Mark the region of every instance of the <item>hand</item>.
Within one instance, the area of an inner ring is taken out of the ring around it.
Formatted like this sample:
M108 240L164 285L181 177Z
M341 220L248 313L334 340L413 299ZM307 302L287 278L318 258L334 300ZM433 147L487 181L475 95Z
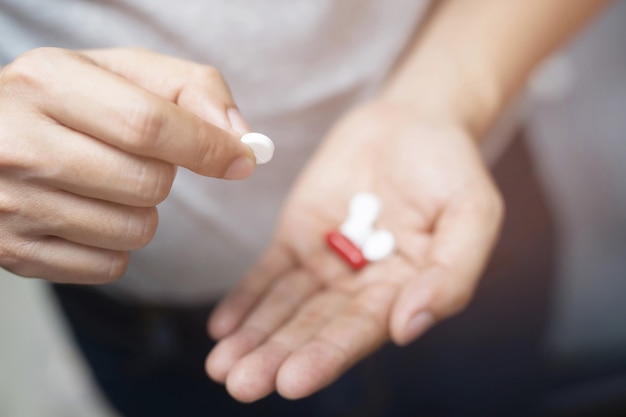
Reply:
M211 68L135 49L76 52L45 47L27 53L0 70L0 266L19 275L44 278L56 282L91 283L108 282L121 276L126 269L129 251L142 247L152 239L157 226L157 206L170 192L178 164L202 175L235 179L248 177L254 169L254 155L239 140L239 135L228 120L231 115L240 130L246 125L237 115L236 108L225 83L217 71Z
M229 392L239 401L254 401L276 390L285 397L295 399L309 395L331 383L351 366L390 339L401 345L411 342L435 323L460 311L469 301L497 235L502 215L502 203L471 136L452 121L427 122L416 117L414 112L395 104L372 102L356 110L339 122L297 182L286 204L273 242L259 263L217 308L209 323L210 334L220 341L207 359L207 372L216 381L225 382ZM347 215L349 199L359 191L371 191L382 199L382 211L376 226L393 231L397 248L392 256L353 272L325 243L324 234L338 227Z

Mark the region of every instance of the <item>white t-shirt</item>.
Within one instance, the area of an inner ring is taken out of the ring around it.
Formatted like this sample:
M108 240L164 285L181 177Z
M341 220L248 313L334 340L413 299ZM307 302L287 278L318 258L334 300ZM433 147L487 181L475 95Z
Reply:
M170 196L159 206L160 224L154 240L145 248L133 253L126 276L117 282L101 288L116 295L153 301L194 303L214 299L235 283L261 252L271 235L281 204L293 181L333 121L353 105L374 93L410 42L430 2L426 0L304 0L262 1L222 0L120 0L116 1L96 0L0 0L0 63L6 63L27 50L43 45L70 48L92 48L118 46L139 46L214 66L223 73L244 116L254 129L272 137L276 145L275 158L270 164L260 167L250 179L239 182L208 179L180 168Z

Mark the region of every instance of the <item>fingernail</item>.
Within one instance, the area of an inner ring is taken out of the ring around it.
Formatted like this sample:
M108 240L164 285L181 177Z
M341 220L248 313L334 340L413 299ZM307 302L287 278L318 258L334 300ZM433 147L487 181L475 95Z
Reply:
M246 133L250 132L250 128L248 124L242 116L238 109L234 108L227 109L227 114L229 121L231 125L234 130L240 133Z
M246 178L250 176L254 170L255 166L254 161L249 157L243 156L238 158L230 165L225 174L223 178L233 180L242 179Z
M413 341L421 335L432 326L435 322L433 315L429 312L420 312L411 318L407 323L404 329L404 340L403 344L405 345Z

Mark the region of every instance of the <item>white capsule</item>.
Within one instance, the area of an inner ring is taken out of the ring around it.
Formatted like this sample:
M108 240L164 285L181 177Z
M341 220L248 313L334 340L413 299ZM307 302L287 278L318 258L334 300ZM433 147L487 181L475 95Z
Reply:
M386 230L377 230L370 235L365 241L361 249L364 257L369 261L377 261L383 259L391 254L395 247L395 239L392 233Z
M368 237L373 231L372 227L369 223L365 223L359 222L359 219L348 218L345 222L341 224L340 229L341 234L348 238L353 244L359 248L361 248Z
M370 226L374 223L379 214L381 205L380 200L378 197L371 193L361 192L354 195L350 202L349 211L349 219L359 219L359 221Z
M247 133L242 136L241 141L250 147L254 153L257 164L264 164L268 162L272 159L274 152L275 148L274 144L270 138L260 133L256 133Z
M349 213L347 218L340 227L340 232L359 248L364 244L365 240L373 231L373 225L380 211L380 202L377 197L370 193L361 192L354 195L350 202L349 209Z

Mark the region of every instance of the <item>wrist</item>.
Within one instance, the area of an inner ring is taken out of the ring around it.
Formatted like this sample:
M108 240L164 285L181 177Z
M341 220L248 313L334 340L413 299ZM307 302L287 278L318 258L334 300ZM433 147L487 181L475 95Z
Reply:
M508 2L493 0L478 2L467 0L448 0L439 2L420 33L381 94L390 100L403 102L419 110L438 115L447 114L460 122L477 138L482 138L523 85L535 66L572 35L608 2L595 0L566 1L562 0L548 2L539 0Z
M435 121L442 121L455 124L463 128L479 141L484 137L509 100L504 90L497 82L497 78L491 75L487 66L478 66L471 68L447 65L437 66L431 59L430 62L414 62L394 75L381 91L380 99L405 106L421 118L425 117Z

